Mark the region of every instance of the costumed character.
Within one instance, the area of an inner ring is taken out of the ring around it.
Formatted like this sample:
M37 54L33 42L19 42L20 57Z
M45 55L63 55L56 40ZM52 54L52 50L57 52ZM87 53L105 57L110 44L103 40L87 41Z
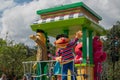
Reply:
M48 60L48 56L47 57L46 38L45 38L45 32L43 30L37 29L37 31L36 31L36 35L30 35L30 39L34 40L38 49L37 49L36 59L37 61L45 61L45 60ZM36 70L38 75L44 74L45 73L45 70L48 70L46 69L46 65L47 63L44 63L44 62L41 63L35 63L33 66L34 69L38 69L38 70ZM45 80L45 77L43 75L42 80ZM40 72L40 66L42 69L41 69L41 72ZM38 78L37 80L39 80ZM40 74L40 73L42 73ZM43 69L44 68L44 69Z
M75 47L75 55L76 53L75 60L74 59L75 63L76 64L80 64L82 61L82 43L78 43Z
M48 57L49 57L54 60L57 60L55 63L53 70L53 74L57 76L57 80L61 80L61 66L59 61L60 59L60 57L58 57L54 55L53 56L50 52L48 55ZM56 48L56 52L58 50L57 46ZM57 55L57 54L56 53L56 55Z
M70 41L67 35L63 34L57 35L56 40L54 43L57 48L58 48L56 52L56 58L55 58L59 63L60 61L60 63L62 66L62 80L67 80L67 76L68 68L71 72L72 76L71 75L72 80L75 80L75 76L72 74L74 71L74 60L73 62L74 58L73 49L76 44L78 40L78 39L82 37L82 32L80 31L79 30L76 34L74 39Z
M103 50L103 45L102 41L101 41L99 36L95 36L93 40L93 54L94 66L95 64L94 69L94 80L100 80L100 75L102 71L102 62L106 60L107 55Z

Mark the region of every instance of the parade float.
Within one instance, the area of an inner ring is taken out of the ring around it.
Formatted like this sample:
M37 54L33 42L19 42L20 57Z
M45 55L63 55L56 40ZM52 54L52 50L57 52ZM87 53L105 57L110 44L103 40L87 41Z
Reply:
M76 63L74 64L75 66L76 72L75 70L76 79L78 80L96 80L96 79L94 79L94 66L95 66L94 62L93 47L93 37L96 36L100 36L105 35L105 29L101 26L99 25L99 21L102 20L102 17L100 16L86 5L82 2L78 2L76 3L62 5L50 8L40 10L36 11L37 15L41 16L40 17L40 19L32 24L31 27L32 30L36 32L39 29L44 31L44 34L46 39L46 43L44 44L46 47L47 49L48 45L48 36L50 36L54 37L58 34L64 33L65 34L69 36L69 38L73 38L75 33L79 30L83 31L82 32L82 38L78 41L82 43L82 60L80 63ZM36 78L36 80L58 80L53 77L55 76L52 70L53 70L55 61L56 60L52 60L48 59L50 60L42 60L23 62L24 70L24 74L29 74L32 78ZM70 71L68 71L68 80L71 80L71 77L73 74L70 73ZM42 67L42 63L46 63L47 67ZM31 38L36 42L37 38ZM36 70L32 67L36 64ZM47 54L49 54L49 51L47 51ZM42 79L44 75L44 77L46 78ZM100 80L98 78L97 80ZM44 55L44 50L43 53ZM40 46L42 46L41 44ZM46 54L46 51L45 52Z

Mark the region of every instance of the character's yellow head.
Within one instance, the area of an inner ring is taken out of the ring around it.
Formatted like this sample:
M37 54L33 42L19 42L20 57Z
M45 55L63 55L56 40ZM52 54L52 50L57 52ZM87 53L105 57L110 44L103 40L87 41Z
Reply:
M45 34L43 30L37 29L36 34L37 35L32 35L28 36L31 37L29 38L35 41L38 40L45 44L46 44L46 39ZM36 44L38 45L37 42Z
M41 30L37 30L36 37L40 40L45 44L46 43L46 39L44 33L45 32Z

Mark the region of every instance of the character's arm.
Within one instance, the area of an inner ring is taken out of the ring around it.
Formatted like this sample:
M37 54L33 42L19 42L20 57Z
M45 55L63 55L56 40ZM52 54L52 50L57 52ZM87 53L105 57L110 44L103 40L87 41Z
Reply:
M107 55L104 51L103 54L100 58L100 62L104 62L106 60L107 56Z
M68 47L72 47L76 45L76 44L80 37L81 38L82 37L82 33L83 32L80 31L76 32L75 39L72 40L68 45Z
M38 36L32 35L28 36L30 37L30 39L34 40L36 43L36 45L40 45L37 43L39 43L39 39Z
M38 38L34 35L30 35L30 37L29 35L30 39L34 40L34 41Z
M48 54L48 57L52 58L52 59L57 61L60 62L62 61L62 56L60 55L60 51L57 51L56 54L56 56L51 55L53 54Z
M60 49L56 52L56 56L55 60L59 62L62 62L61 50Z
M76 44L78 40L78 38L76 38L72 40L68 45L68 47L74 47Z

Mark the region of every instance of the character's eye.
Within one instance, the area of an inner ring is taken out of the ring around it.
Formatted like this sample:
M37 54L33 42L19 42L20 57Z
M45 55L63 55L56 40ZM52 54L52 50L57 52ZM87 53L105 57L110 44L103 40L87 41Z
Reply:
M81 48L78 49L82 51L82 46Z
M98 37L97 41L101 40L99 39Z
M62 37L61 40L65 40L67 38Z
M36 34L36 36L42 36L40 34Z

